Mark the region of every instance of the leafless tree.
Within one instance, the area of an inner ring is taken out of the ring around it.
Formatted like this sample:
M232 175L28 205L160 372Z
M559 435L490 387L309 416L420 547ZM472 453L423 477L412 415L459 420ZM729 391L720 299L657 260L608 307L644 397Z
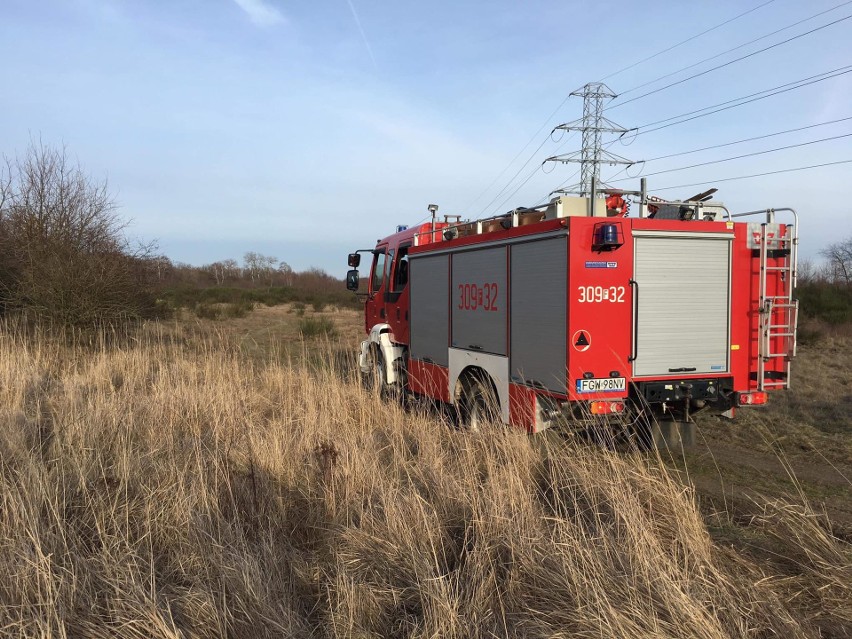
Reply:
M229 258L221 261L223 276L225 280L237 280L241 275L241 270L236 260Z
M64 325L90 325L144 314L152 306L145 284L150 270L145 260L151 256L152 246L132 247L124 235L125 223L118 215L116 205L108 190L106 182L94 182L77 164L70 161L65 150L51 148L38 143L31 146L23 157L7 159L0 175L0 251L4 257L0 273L0 290L6 309L19 309L37 317L45 317Z
M284 286L293 287L293 279L294 271L287 262L281 261L278 266L278 271L281 276L282 282Z
M816 282L819 278L819 267L813 260L805 258L798 261L797 272L798 281L802 284L807 284Z
M211 273L214 278L215 282L217 286L221 286L225 281L225 270L224 266L222 262L214 262L203 268Z
M848 285L852 284L852 237L844 240L831 244L821 251L821 255L827 259L832 280L833 282Z
M275 269L278 262L278 258L273 256L267 256L259 253L251 252L247 252L244 256L244 260L245 268L248 272L253 282L257 282L266 281L271 288L273 284Z
M243 259L244 269L245 271L253 282L260 277L260 261L261 255L252 251L244 253Z
M149 269L154 280L158 282L162 282L168 279L174 273L174 265L168 257L161 255L156 255L149 258L147 262Z

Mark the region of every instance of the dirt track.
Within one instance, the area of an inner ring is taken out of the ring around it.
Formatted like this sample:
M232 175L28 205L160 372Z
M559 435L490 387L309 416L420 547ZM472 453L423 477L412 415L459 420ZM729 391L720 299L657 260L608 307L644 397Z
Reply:
M751 518L760 512L759 503L777 499L797 503L805 500L817 511L824 512L834 535L852 541L852 346L848 338L824 338L801 348L793 367L793 388L788 391L772 393L767 407L741 410L734 421L707 415L698 415L696 444L681 457L672 455L672 464L688 475L695 487L713 535L730 542L747 552L756 552L753 539L742 543Z
M830 461L814 453L810 459L804 456L784 457L782 453L764 452L744 449L740 444L731 444L709 437L707 442L686 453L685 462L676 464L686 469L701 498L703 508L708 514L724 511L738 518L747 517L755 510L755 501L764 501L768 498L787 498L799 502L804 496L817 510L824 510L835 527L835 533L852 540L852 485L849 479L852 475L852 468L844 464Z

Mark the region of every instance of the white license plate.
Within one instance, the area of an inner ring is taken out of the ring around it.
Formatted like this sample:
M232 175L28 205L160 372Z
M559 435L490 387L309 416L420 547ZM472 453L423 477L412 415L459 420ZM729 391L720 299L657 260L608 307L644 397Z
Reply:
M622 377L616 378L601 378L583 379L577 380L577 393L611 392L626 391L626 378Z

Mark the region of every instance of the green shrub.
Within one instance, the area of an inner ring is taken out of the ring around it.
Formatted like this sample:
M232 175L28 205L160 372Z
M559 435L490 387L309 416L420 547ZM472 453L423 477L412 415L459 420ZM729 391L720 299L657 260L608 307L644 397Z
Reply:
M253 310L254 306L253 302L243 300L223 305L222 310L222 316L230 318L240 318L245 316Z
M208 303L199 302L194 306L193 311L197 318L215 320L221 316L221 311L216 305Z
M819 320L834 326L852 323L852 288L838 284L833 284L825 282L810 282L797 287L797 296L800 302L800 311L803 316Z
M332 321L326 317L305 317L299 321L299 330L302 336L306 338L311 338L323 336L330 337L336 336L337 332Z
M225 318L240 318L246 316L254 307L254 303L246 300L239 300L234 302L224 303L199 302L193 307L193 311L196 316L203 319L217 320Z

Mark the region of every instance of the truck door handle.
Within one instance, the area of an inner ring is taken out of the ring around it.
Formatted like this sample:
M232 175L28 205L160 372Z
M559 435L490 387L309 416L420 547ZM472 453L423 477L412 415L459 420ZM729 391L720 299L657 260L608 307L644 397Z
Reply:
M628 281L632 291L632 334L631 353L627 360L630 362L636 361L638 354L638 312L639 290L638 282L632 279Z

